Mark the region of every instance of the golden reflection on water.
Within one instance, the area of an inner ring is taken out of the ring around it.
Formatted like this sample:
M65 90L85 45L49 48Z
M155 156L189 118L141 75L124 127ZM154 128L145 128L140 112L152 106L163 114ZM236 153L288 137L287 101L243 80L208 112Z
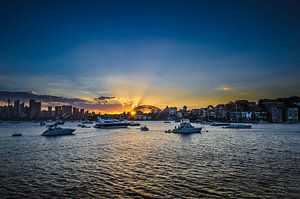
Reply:
M164 130L172 128L177 124L173 123L166 124L162 122L145 122L151 131L142 133L137 127L131 127L127 129L84 129L76 127L78 123L67 123L63 126L76 128L75 135L48 139L39 135L45 129L36 123L6 124L0 124L0 150L2 161L0 161L1 174L0 183L0 194L23 198L39 196L68 197L116 198L120 197L129 198L147 197L156 198L222 198L226 197L243 198L249 197L292 198L297 198L298 166L296 159L299 151L299 125L279 125L261 124L253 125L253 129L243 130L235 130L206 126L207 132L185 136L174 134L164 133ZM11 137L11 133L20 131L24 133L22 137L17 139Z

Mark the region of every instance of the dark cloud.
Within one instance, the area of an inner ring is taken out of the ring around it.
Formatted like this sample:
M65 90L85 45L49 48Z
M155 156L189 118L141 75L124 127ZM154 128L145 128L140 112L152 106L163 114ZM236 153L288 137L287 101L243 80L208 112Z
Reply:
M93 99L98 102L100 104L106 104L110 102L112 100L116 99L116 97L110 96L112 97L108 96L101 96Z
M92 110L97 110L101 112L121 112L125 110L127 110L131 108L131 104L124 104L120 103L116 97L110 97L102 96L95 98L95 102L92 102L85 100L77 98L67 98L59 96L46 95L42 95L36 94L37 93L31 91L25 92L16 92L0 91L0 101L5 102L8 100L14 101L19 99L20 101L27 102L31 99L35 99L35 100L43 102L43 106L67 105L71 105L76 107L81 108Z
M0 91L0 101L15 100L19 99L19 100L23 101L27 101L31 99L34 99L39 101L51 103L51 102L56 103L67 103L69 104L84 103L88 101L76 98L65 98L60 96L44 95L39 95L31 91L27 92L16 92Z
M115 99L117 97L115 97L102 96L95 98L96 101L100 101L105 100Z

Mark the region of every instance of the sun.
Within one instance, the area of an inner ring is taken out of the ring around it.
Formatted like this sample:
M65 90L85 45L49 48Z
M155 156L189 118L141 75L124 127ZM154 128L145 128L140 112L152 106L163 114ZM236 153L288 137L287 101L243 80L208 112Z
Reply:
M135 111L131 111L130 113L132 116L136 115L136 112Z

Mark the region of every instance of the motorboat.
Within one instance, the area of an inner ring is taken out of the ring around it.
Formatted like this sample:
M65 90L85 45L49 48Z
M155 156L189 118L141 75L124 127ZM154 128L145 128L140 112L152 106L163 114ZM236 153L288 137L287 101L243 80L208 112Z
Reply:
M64 121L62 120L57 120L55 123L55 125L63 125L64 123Z
M237 129L251 129L252 127L252 125L248 124L232 123L234 124L227 125L229 126L225 126L222 128Z
M139 126L142 125L138 122L130 122L130 126Z
M96 123L94 127L97 128L111 129L120 128L128 128L126 127L130 126L130 122L126 121L122 121L114 119L110 120L100 120L100 121Z
M197 133L201 133L202 128L200 127L195 127L192 125L191 124L189 120L187 119L183 119L180 121L180 125L174 129L173 130L172 132L174 133L181 134L188 134Z
M93 124L93 121L87 120L85 120L80 123L84 124Z
M228 126L231 124L229 123L217 122L213 122L209 124L211 125L209 126Z
M76 129L67 128L63 128L59 127L58 128L56 124L52 125L47 125L48 129L41 134L43 136L56 136L69 135L73 135L73 133L75 130Z
M143 131L149 131L149 129L146 125L142 125L144 126L141 126L140 130Z
M83 124L82 123L81 128L90 128L90 126L85 126L87 125Z
M45 126L46 124L46 122L42 121L40 122L40 126Z

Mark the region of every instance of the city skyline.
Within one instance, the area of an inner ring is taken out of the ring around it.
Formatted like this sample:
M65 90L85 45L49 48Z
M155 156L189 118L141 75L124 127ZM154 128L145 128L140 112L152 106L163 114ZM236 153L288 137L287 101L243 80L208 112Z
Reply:
M44 96L57 96L56 100L61 103L68 99L66 103L82 105L82 108L104 112L124 112L137 105L148 104L163 108L168 105L180 107L184 105L194 108L225 103L238 99L245 99L253 101L263 98L273 98L299 95L300 75L299 27L300 15L298 11L300 7L299 2L290 0L286 2L280 1L184 1L150 1L142 3L138 1L75 1L71 3L67 1L2 1L0 9L1 17L0 25L3 29L0 33L0 91L21 92L29 92ZM46 103L53 104L58 102L50 100Z
M41 111L48 110L50 106L54 108L57 106L70 106L76 108L83 109L98 114L120 114L124 112L130 112L137 107L146 105L147 106L155 106L150 104L141 104L134 106L130 104L124 104L120 105L119 111L114 110L116 108L109 105L110 100L113 100L117 97L109 97L101 96L94 99L96 103L92 103L86 100L75 98L67 98L59 96L43 95L38 95L37 93L29 92L16 92L0 91L0 107L8 106L13 105L15 101L18 101L26 106L30 106L30 101L35 100L39 103L41 103ZM174 107L179 108L187 106L190 110L194 109L205 108L212 106L214 107L216 106L229 104L239 100L244 100L248 101L252 103L258 103L262 100L272 100L285 99L293 97L299 100L299 96L285 96L287 97L282 97L264 98L253 101L244 98L242 99L233 99L229 101L216 104L209 104L205 106L198 106L194 107L185 105L187 104L182 104L178 106L170 104L167 104L163 107L156 107L162 110L167 107ZM104 109L108 111L99 111Z
M48 106L47 109L43 109L42 106L43 102L30 99L28 105L18 99L13 101L7 99L7 105L0 106L0 119L9 121L10 120L56 120L60 119L61 121L70 120L72 121L77 120L99 120L99 118L112 118L124 120L169 120L179 121L184 118L196 122L212 122L216 121L235 122L241 121L246 122L252 122L293 123L297 123L299 120L299 115L300 97L293 96L287 98L265 99L261 99L257 102L250 102L247 100L238 100L225 104L219 104L215 106L210 105L205 108L190 109L186 106L179 108L170 106L166 106L164 109L160 109L154 106L148 105L142 105L134 108L129 111L125 111L117 114L97 113L70 105L62 105ZM40 96L41 99L46 96Z
M264 98L257 101L250 101L246 99L236 99L226 103L216 104L211 104L206 107L188 107L184 105L180 107L169 105L159 108L152 105L147 105L131 106L129 109L118 112L101 112L96 109L84 108L87 102L80 99L72 98L65 98L56 96L40 95L30 92L0 92L0 118L13 119L32 119L62 116L63 114L67 115L66 119L71 116L76 112L77 112L86 117L93 115L93 117L103 115L119 115L128 114L134 117L139 112L146 114L169 110L182 110L194 112L199 112L199 110L210 110L214 112L220 112L220 107L225 110L224 108L229 106L232 111L237 111L237 107L233 105L241 103L244 107L246 103L248 108L239 111L249 111L245 114L263 115L267 113L272 115L272 110L273 108L279 111L290 108L298 114L298 110L300 103L300 97L296 96L285 97L283 98L279 97L270 99ZM97 98L98 102L104 105L110 101L116 97L106 97L102 96Z

